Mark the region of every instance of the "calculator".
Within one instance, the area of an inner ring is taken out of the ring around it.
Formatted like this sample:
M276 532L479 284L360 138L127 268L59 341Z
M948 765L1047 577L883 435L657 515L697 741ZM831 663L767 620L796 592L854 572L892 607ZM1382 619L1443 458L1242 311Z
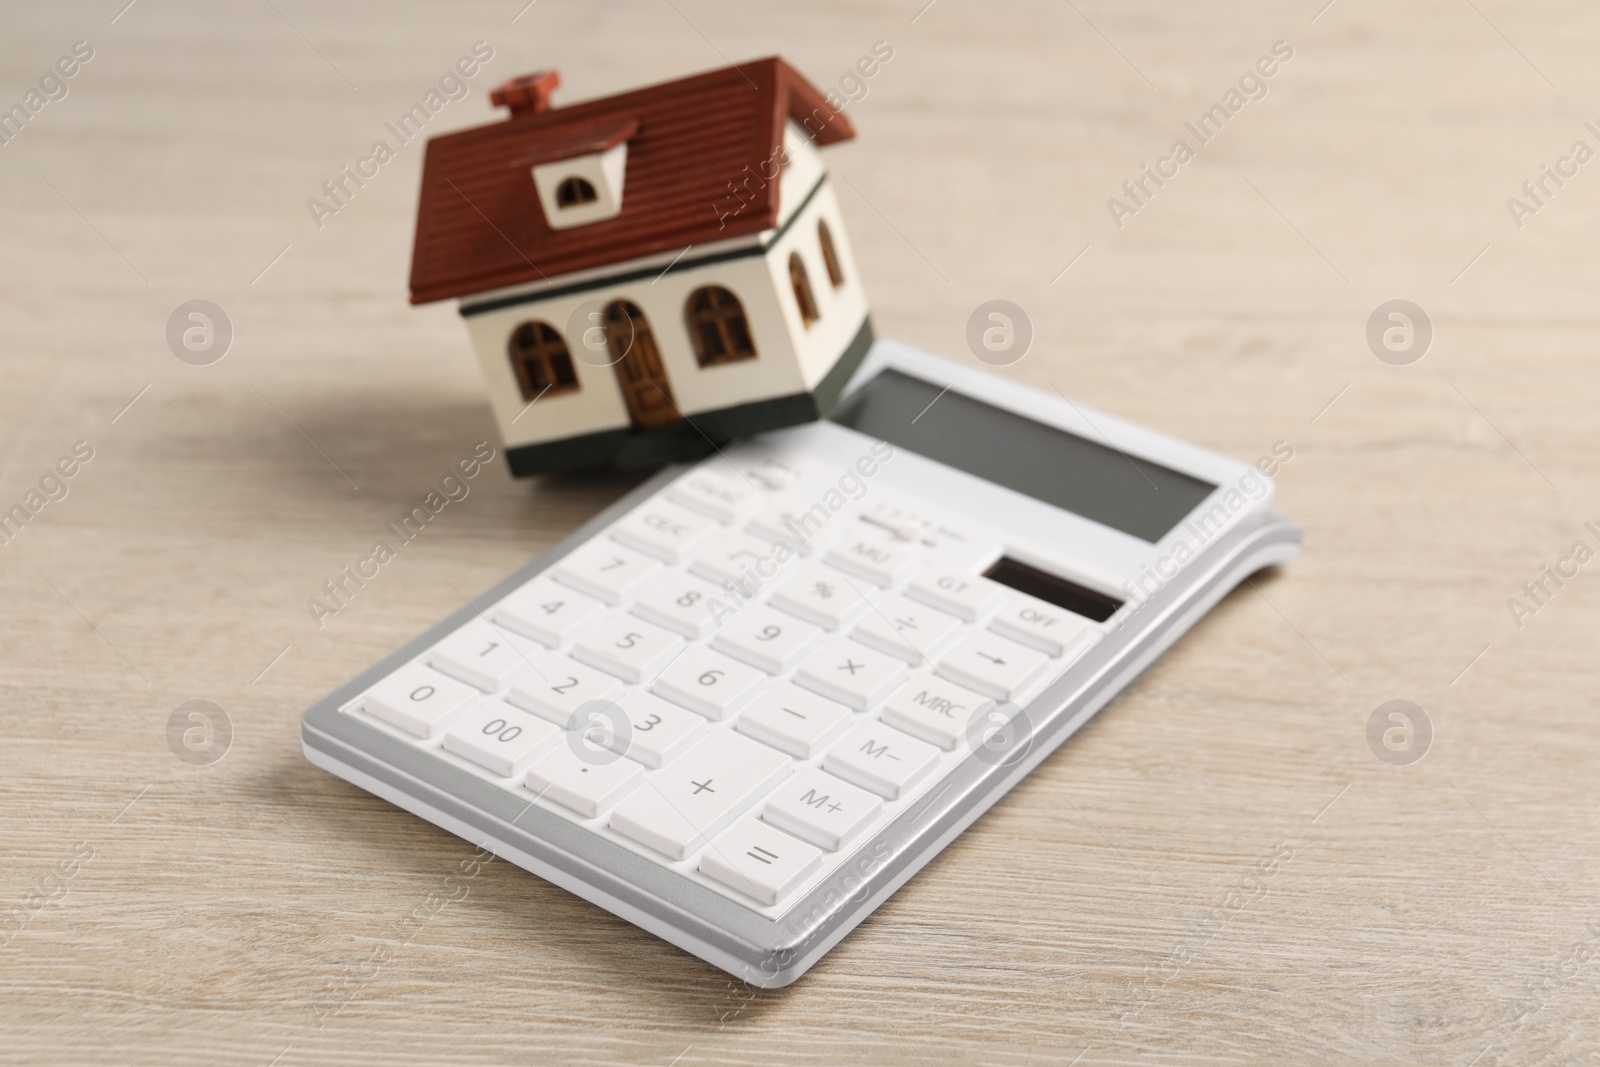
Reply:
M316 765L762 988L791 984L1128 684L1244 577L1298 553L1300 528L1275 512L1272 480L1261 470L1002 378L885 340L874 344L829 419L732 443L697 463L664 469L547 552L307 710L302 727L303 752Z

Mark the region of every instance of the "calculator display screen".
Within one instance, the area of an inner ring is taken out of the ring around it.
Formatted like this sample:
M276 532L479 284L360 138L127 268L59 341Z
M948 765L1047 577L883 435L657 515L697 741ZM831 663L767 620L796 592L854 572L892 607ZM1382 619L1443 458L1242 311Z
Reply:
M888 368L867 382L832 417L833 421L1154 544L1216 488L1213 484L1019 415Z

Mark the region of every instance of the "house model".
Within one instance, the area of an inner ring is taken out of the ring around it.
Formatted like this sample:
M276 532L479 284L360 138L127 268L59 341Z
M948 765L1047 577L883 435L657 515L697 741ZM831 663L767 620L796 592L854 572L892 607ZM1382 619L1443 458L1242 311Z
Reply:
M735 436L816 419L828 413L872 342L869 312L836 200L818 148L855 137L853 129L817 88L776 57L558 108L550 100L560 76L552 70L512 79L492 92L491 101L510 110L505 121L434 138L427 145L410 282L413 304L455 298L468 325L512 470L518 476L605 465L641 468L702 454Z

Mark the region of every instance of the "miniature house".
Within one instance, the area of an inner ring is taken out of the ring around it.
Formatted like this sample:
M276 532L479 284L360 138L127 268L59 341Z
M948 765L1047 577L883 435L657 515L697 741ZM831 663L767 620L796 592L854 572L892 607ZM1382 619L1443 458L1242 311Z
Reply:
M411 277L412 303L456 298L470 331L512 471L524 475L594 466L642 467L698 455L738 435L816 419L828 413L872 341L869 313L847 236L818 148L855 136L849 124L808 81L776 57L600 99L554 108L555 70L513 79L491 93L492 102L510 109L507 120L431 139L425 159Z

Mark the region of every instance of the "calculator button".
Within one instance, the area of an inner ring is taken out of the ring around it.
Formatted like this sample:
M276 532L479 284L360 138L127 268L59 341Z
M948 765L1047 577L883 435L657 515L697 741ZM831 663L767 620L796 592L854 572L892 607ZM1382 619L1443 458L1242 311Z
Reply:
M851 709L786 681L762 694L739 717L735 726L740 732L781 750L798 759L808 759L815 755L854 718Z
M822 764L826 771L890 800L900 797L932 770L938 761L939 751L935 746L874 721L860 723L829 751Z
M838 472L823 462L810 458L806 454L788 451L766 443L755 445L747 443L736 451L736 463L740 472L766 489L776 492L792 486L814 486L820 493L823 481L832 483Z
M767 801L762 816L765 821L828 851L838 851L856 840L882 813L883 803L880 797L814 768L808 768L783 783Z
M891 531L897 531L895 535L915 542L948 565L957 568L976 567L999 556L1004 549L998 540L986 532L982 533L919 507L912 509L881 499L862 513L863 520Z
M437 737L442 731L451 715L479 698L477 690L425 666L412 665L393 675L367 693L362 706L368 714L419 738Z
M520 774L539 756L551 748L562 736L561 730L552 724L499 700L486 699L459 719L444 735L443 748L495 774L509 778Z
M699 862L699 870L720 883L766 905L774 905L800 885L819 867L822 855L819 850L769 826L757 819L745 819L721 836L705 851Z
M772 674L782 673L792 667L823 633L819 628L765 605L757 604L745 608L719 631L713 641L714 648Z
M792 761L781 753L727 730L717 730L665 770L652 775L640 789L615 808L608 823L614 830L674 860L680 860L704 846L792 772Z
M610 535L615 540L670 563L676 563L686 558L710 530L715 529L715 521L707 516L675 505L669 501L658 498L640 507L611 529Z
M777 492L789 489L794 484L794 475L784 468L764 464L744 470L746 475L759 483L767 490Z
M769 491L780 492L791 488L802 473L793 463L774 457L764 457L753 462L742 464L740 469L742 474Z
M833 514L823 505L813 503L809 504L790 498L781 498L758 511L750 520L749 527L752 533L778 541L784 541L797 549L803 555L810 556L823 549L836 535L840 523L832 522Z
M526 788L573 811L582 817L595 818L636 788L645 776L644 768L634 761L620 757L594 762L580 758L567 744L560 744L528 770L524 782Z
M858 577L884 587L892 585L908 574L920 560L913 546L859 532L847 533L826 555L827 562Z
M627 682L637 684L647 680L667 664L683 645L683 641L675 634L630 615L617 615L607 619L581 637L572 649L572 658L611 674Z
M821 695L845 704L859 711L867 710L889 693L907 671L901 661L843 637L835 637L806 659L795 676L798 684Z
M627 694L619 703L629 722L629 740L624 755L651 768L659 768L671 762L684 752L707 731L707 723L703 717L649 693L635 690Z
M999 610L989 624L990 629L1042 652L1051 657L1060 657L1068 647L1079 643L1092 629L1092 624L1088 619L1031 597L1018 596Z
M829 629L837 630L866 607L866 600L843 573L833 568L817 563L808 563L772 594L771 603L783 610Z
M632 607L633 614L692 639L703 639L711 634L719 617L731 615L734 609L729 603L731 598L720 588L706 581L681 572L674 572L647 588ZM723 610L715 613L712 608L713 603L723 604Z
M975 621L1005 596L1004 588L987 579L955 570L936 567L920 573L908 586L906 591L909 596L969 622Z
M439 644L429 657L430 666L486 692L494 692L513 675L529 666L533 655L543 653L542 649L508 633L485 620L479 619L469 623Z
M948 751L955 749L966 734L975 711L984 704L992 704L992 699L957 685L928 671L917 672L888 699L880 716L883 722Z
M653 693L713 720L726 718L743 703L766 678L762 672L703 646L690 647L660 674L651 689Z
M509 597L491 615L495 622L550 647L558 647L605 608L601 602L554 581L549 575L541 574Z
M731 476L700 468L679 477L668 489L667 494L674 502L707 515L726 525L739 523L762 504L762 495L759 489L737 473Z
M909 516L894 506L879 504L862 513L861 517L864 522L874 525L887 532L897 540L905 542L914 542L921 539L924 528L923 523Z
M1017 700L1044 669L1049 660L1043 654L992 633L980 630L966 636L941 658L938 665L938 673L956 683L996 699Z
M579 708L591 701L612 699L622 687L616 678L578 662L565 655L553 654L535 662L532 668L513 683L507 699L510 703L541 716L567 730L577 722Z
M596 541L581 547L559 562L552 575L564 584L614 605L618 604L640 590L661 566L659 561L612 542Z
M718 583L733 582L751 592L776 576L787 562L794 558L794 549L785 543L747 533L728 533L711 543L690 565L691 572Z
M873 603L854 628L851 634L855 639L915 666L933 657L945 641L961 627L960 619L927 605L897 594Z

